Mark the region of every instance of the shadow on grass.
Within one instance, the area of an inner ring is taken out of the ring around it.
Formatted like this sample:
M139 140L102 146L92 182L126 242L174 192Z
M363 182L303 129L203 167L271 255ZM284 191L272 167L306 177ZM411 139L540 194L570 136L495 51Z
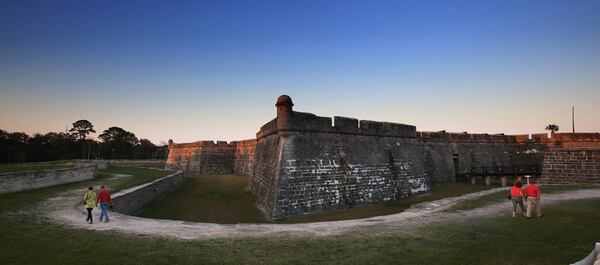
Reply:
M149 205L139 216L151 218L228 224L243 223L269 223L255 206L254 197L248 192L244 190L247 185L248 178L244 176L228 175L213 175L211 176L186 176L185 182L177 189L165 197ZM299 223L342 220L364 218L392 214L401 212L415 204L450 197L459 196L464 194L488 189L494 186L449 183L434 186L431 193L418 195L392 202L368 204L353 208L336 211L331 211L284 219L276 222L281 223Z
M263 215L255 206L254 197L248 192L244 190L248 183L248 177L235 175L208 175L206 176L186 176L185 181L175 190L166 196L148 205L138 216L144 217L162 219L167 219L202 222L231 224L236 223L262 223L267 222Z

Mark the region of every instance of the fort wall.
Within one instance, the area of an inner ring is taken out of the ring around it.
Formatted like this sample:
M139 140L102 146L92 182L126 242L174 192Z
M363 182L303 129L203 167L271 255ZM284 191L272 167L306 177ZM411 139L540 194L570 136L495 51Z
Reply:
M249 176L249 190L253 193L257 200L257 205L265 214L267 218L273 219L273 213L277 211L275 207L275 202L277 198L278 191L280 190L279 184L280 170L281 154L283 147L281 144L281 139L276 133L269 136L263 137L256 142L253 164L251 166L252 172Z
M63 184L93 179L97 171L98 165L94 164L65 169L56 169L9 173L4 173L0 174L0 194L29 190L53 186Z
M253 167L255 159L257 140L255 139L250 139L248 140L231 142L234 149L233 173L238 175L242 175L251 176L253 173Z
M456 180L457 175L465 175L482 168L507 168L516 166L523 167L538 165L542 165L543 153L547 148L545 145L529 140L527 135L502 135L457 133L435 132L417 132L418 141L424 156L423 162L427 175L432 183L445 182L451 182Z
M543 172L539 182L546 184L600 184L600 148L555 148L545 152L543 162Z
M553 176L558 154L546 159L547 151L559 148L600 147L600 133L571 134L567 133L506 135L502 134L483 134L416 131L416 126L395 123L371 121L344 117L322 117L310 113L293 111L290 97L282 96L276 101L277 117L263 125L257 133L256 139L228 142L203 141L185 144L169 143L168 168L180 169L190 173L209 174L232 173L249 176L249 189L257 199L257 204L270 220L323 211L348 208L369 203L395 200L428 190L433 183L454 182L459 175L469 175L479 168L496 168L527 167L543 165L543 174L548 175L547 182L569 182ZM596 181L596 172L584 173L587 180ZM587 151L585 158L592 160L596 157ZM597 170L593 162L586 170Z
M347 208L374 202L392 201L422 192L428 192L429 188L421 162L422 156L418 149L414 138L378 137L374 136L313 132L296 133L280 138L282 149L277 195L272 215L274 219L314 212Z
M280 97L277 105L278 109L277 118L265 124L257 134L256 163L262 160L269 163L255 164L254 175L250 177L250 190L257 196L259 205L269 218L276 219L297 215L322 211L347 208L373 202L391 201L430 190L424 173L421 154L418 149L416 138L416 130L414 126L387 122L365 121L343 117L322 117L309 113L291 111L292 101L282 102Z
M117 192L112 196L114 207L114 211L125 214L131 215L139 213L147 205L151 202L169 193L179 186L184 180L182 171L179 171L172 174L141 185Z
M181 144L169 143L169 153L166 164L166 169L178 170L182 170L188 173L197 174L230 174L234 172L234 167L233 165L235 150L234 146L224 141L197 141L199 142Z

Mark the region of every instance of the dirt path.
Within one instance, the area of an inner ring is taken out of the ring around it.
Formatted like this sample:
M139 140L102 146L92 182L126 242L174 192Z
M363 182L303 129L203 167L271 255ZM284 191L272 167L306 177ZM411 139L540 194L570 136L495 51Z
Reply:
M279 236L320 236L337 235L349 232L370 231L404 231L434 222L445 221L458 221L470 218L495 217L501 214L507 214L510 210L510 202L506 201L471 210L453 213L442 211L458 202L492 193L506 188L498 188L419 204L398 214L351 220L296 224L221 224L186 222L182 221L150 219L132 216L111 212L111 221L107 223L99 223L89 224L85 223L86 213L80 202L84 189L69 191L40 203L38 212L46 213L46 217L54 222L72 227L96 230L111 230L131 234L152 235L170 237L181 239L199 239L241 237ZM600 189L586 189L554 194L547 194L542 197L542 205L550 204L567 200L600 198ZM94 209L94 218L98 218L100 209Z

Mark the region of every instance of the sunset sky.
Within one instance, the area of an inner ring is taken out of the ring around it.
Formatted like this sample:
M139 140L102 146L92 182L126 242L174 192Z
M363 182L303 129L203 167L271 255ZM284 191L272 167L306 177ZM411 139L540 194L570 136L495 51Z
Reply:
M324 116L342 116L411 124L422 130L487 133L540 133L548 123L559 124L560 131L571 132L571 105L576 108L576 131L581 132L600 132L600 1L237 1L56 1L0 0L0 129L30 133L63 131L79 118L91 121L99 133L111 126L119 126L157 144L172 138L176 143L203 140L237 140L253 138L261 125L275 117L275 99L282 94L290 95L295 103L294 109Z

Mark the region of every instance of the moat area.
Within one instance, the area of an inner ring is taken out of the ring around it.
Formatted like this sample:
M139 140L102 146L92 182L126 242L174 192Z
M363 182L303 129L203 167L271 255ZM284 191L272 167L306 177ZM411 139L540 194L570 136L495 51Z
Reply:
M236 175L193 175L187 176L183 184L170 194L148 205L138 216L151 218L227 224L244 223L270 223L255 205L255 200L252 194L247 191L248 177ZM493 188L498 186L473 185L465 183L448 183L433 185L431 193L423 194L391 202L369 204L343 210L319 213L277 220L277 223L297 223L344 220L364 218L399 213L418 203L440 199Z

